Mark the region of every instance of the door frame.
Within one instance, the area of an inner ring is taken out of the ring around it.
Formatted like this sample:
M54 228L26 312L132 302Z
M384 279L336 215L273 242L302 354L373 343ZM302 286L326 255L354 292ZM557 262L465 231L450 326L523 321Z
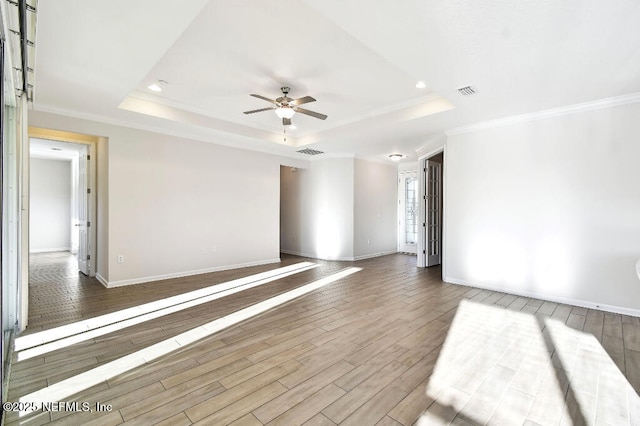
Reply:
M87 201L87 207L89 210L89 214L88 218L91 224L88 233L88 242L89 248L88 253L90 261L88 271L88 276L95 276L97 271L97 230L98 226L97 219L97 182L96 178L97 174L97 144L100 139L99 137L88 135L29 126L28 131L29 139L34 138L87 145L89 158L87 163L89 170L87 178L87 187L91 189Z
M425 193L425 173L423 172L426 160L438 154L443 153L442 172L442 224L441 251L442 259L441 266L442 278L446 277L446 245L447 225L446 216L447 204L446 206L447 193L446 189L447 183L447 161L446 146L443 142L443 144L420 156L418 162L419 167L418 180L420 197ZM425 245L426 237L426 226L419 226L420 232L418 240L417 267L426 267L426 249ZM426 220L425 202L419 202L419 223L424 224Z
M406 210L406 186L405 182L407 177L413 177L418 178L418 174L416 169L410 169L406 170L398 170L398 212L397 241L397 251L403 253L417 254L418 241L416 241L412 250L406 250ZM416 220L419 224L419 215L416 215ZM420 234L419 230L416 239L420 238ZM419 194L419 187L415 191ZM419 195L415 196L419 198Z

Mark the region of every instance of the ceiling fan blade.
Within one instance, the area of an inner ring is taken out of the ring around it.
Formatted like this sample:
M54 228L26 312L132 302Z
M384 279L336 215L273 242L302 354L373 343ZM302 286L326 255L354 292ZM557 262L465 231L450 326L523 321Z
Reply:
M326 115L312 111L301 108L294 108L295 111L299 113L311 116L319 119L324 120L328 117Z
M251 94L249 95L266 101L267 101L276 105L278 105L278 103L276 101L265 97L257 94Z
M251 114L264 111L270 110L274 110L277 108L273 107L267 107L269 108L265 108L248 111L245 111L244 114Z
M283 118L282 120L283 126L288 126L292 124L290 119L288 118Z
M290 103L289 101L289 105L294 105L294 106L303 104L316 101L316 99L310 96L307 96L293 100Z

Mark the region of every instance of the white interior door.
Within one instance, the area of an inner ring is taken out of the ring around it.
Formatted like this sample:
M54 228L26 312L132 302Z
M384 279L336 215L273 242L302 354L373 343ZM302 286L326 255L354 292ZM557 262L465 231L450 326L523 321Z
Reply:
M425 171L425 220L425 243L426 267L441 264L442 259L441 254L442 226L442 165L437 162L426 160Z
M401 252L416 254L417 250L418 232L418 180L416 171L399 172L398 185L398 202L399 206L398 213L398 251Z
M82 273L88 276L90 275L90 240L89 235L90 219L89 202L88 204L89 193L88 178L89 174L88 147L86 146L80 153L78 161L78 189L77 204L78 220L76 225L78 228L78 251L77 255L78 265L78 270Z

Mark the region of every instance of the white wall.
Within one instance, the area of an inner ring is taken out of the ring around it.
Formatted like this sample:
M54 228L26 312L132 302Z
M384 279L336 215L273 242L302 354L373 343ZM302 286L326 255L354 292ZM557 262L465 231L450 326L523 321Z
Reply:
M354 213L354 254L356 259L383 254L395 253L397 249L397 204L398 200L397 189L398 170L395 166L355 159Z
M71 161L32 158L30 162L30 188L31 206L29 221L30 231L29 238L30 252L66 251L70 250L71 244L70 238L71 232Z
M287 167L283 167L281 175L282 183L281 189L282 213L281 249L285 252L322 259L335 260L352 260L354 256L353 242L354 228L354 173L353 158L332 158L310 162L309 169L298 169L294 171Z
M221 147L216 145L184 140L178 141L170 137L135 132L127 143L117 143L110 137L110 167L112 171L109 182L110 198L110 249L113 255L123 255L126 262L121 264L110 262L110 279L114 280L199 270L221 266L274 262L279 260L279 162L266 160L264 155Z
M640 282L636 276L634 266L640 254L640 103L484 129L449 136L445 159L446 247L445 280L589 306L599 306L604 309L640 314Z
M351 158L329 158L311 162L309 168L293 170L283 166L281 173L281 217L281 247L284 252L328 260L353 260L396 252L396 239L397 167Z
M279 261L279 218L280 164L290 162L280 157L171 136L33 111L30 116L30 125L102 136L109 142L98 147L99 249L107 248L106 264L102 262L105 253L99 254L98 273L113 286L255 264ZM117 263L117 255L124 255L124 263Z

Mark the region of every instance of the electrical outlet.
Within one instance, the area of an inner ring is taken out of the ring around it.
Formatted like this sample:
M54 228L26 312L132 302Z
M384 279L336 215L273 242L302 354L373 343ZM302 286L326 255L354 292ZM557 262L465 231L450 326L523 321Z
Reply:
M125 262L125 259L123 255L118 255L117 258L117 263L121 264Z

